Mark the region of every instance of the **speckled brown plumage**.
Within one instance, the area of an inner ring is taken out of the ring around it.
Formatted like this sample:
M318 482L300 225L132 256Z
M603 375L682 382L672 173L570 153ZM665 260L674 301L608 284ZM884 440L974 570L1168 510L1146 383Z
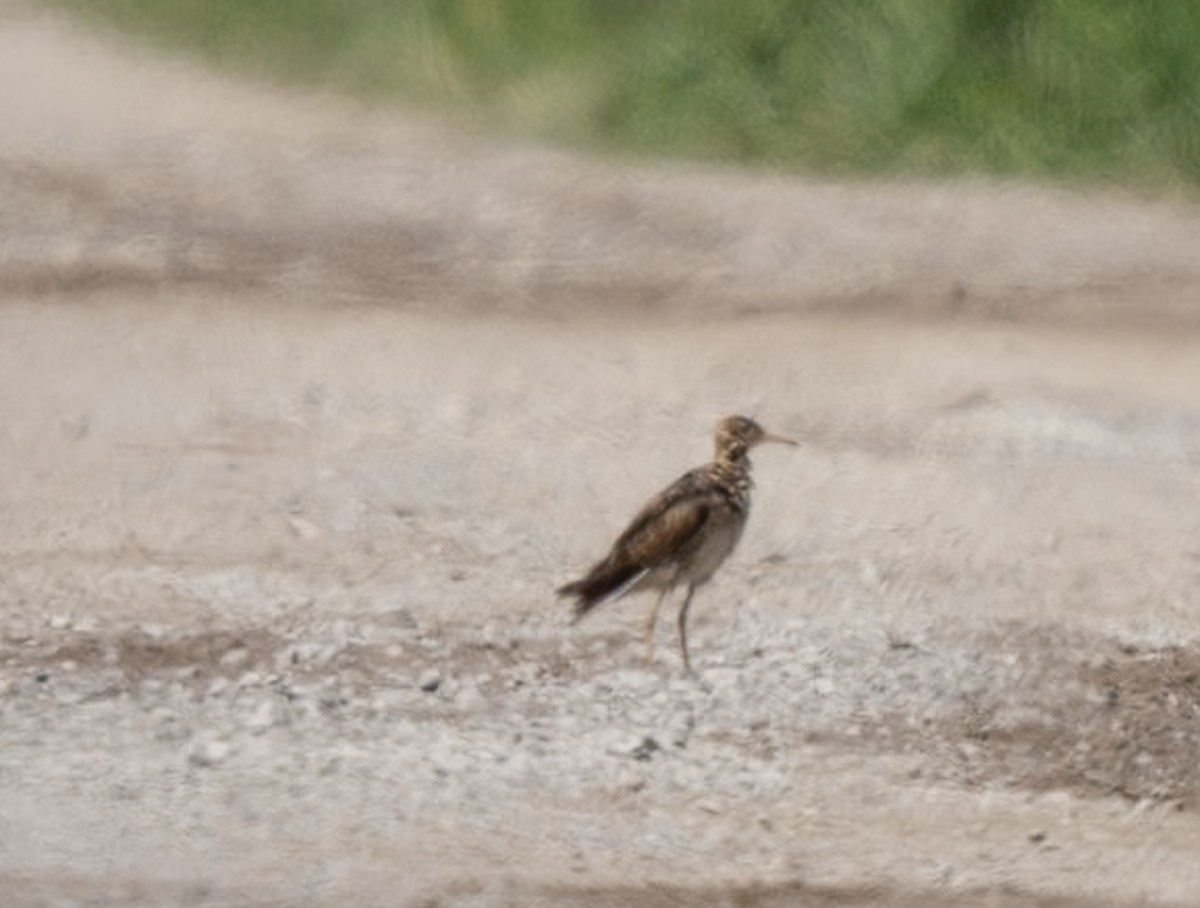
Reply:
M751 481L749 451L758 444L773 442L794 445L792 440L769 434L747 417L732 416L720 420L715 431L715 461L687 472L645 505L615 542L609 552L585 576L558 589L558 595L575 597L575 620L579 620L599 604L637 590L654 589L660 592L646 624L647 645L651 648L657 615L666 594L680 584L687 587L678 618L680 648L685 669L690 670L686 624L694 590L706 583L734 549L744 529L750 506Z

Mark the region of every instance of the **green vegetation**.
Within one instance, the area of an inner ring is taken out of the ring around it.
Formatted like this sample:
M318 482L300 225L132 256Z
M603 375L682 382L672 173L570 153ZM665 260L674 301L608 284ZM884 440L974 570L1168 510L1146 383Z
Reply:
M518 130L645 153L752 162L829 172L1012 173L1157 185L1200 185L1200 3L1190 0L809 0L131 0L56 0L134 30L196 49L214 60L286 78L331 85L362 95L468 109Z

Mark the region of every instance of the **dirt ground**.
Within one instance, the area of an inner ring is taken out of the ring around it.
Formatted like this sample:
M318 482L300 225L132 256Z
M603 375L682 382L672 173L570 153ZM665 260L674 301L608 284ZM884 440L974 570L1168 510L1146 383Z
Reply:
M1004 183L836 184L726 170L605 162L326 97L242 84L7 3L0 8L0 890L5 906L672 906L1191 906L1200 902L1200 213L1190 204ZM551 591L596 558L645 496L709 455L712 423L740 411L805 444L758 452L755 510L741 548L692 609L694 679L683 676L667 618L651 665L639 645L647 601L624 600L574 628Z

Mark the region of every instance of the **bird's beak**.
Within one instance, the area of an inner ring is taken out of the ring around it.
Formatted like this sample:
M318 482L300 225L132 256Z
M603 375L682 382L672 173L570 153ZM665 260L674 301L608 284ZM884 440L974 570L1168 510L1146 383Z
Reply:
M781 436L770 433L764 433L758 440L757 444L772 443L782 444L792 446L798 446L799 442L786 437Z

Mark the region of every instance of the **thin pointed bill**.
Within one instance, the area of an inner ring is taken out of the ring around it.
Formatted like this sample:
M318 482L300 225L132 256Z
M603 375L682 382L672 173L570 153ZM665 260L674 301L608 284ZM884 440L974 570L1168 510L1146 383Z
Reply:
M799 446L799 442L789 438L769 433L765 433L758 439L758 444L773 443L782 444L792 446Z

